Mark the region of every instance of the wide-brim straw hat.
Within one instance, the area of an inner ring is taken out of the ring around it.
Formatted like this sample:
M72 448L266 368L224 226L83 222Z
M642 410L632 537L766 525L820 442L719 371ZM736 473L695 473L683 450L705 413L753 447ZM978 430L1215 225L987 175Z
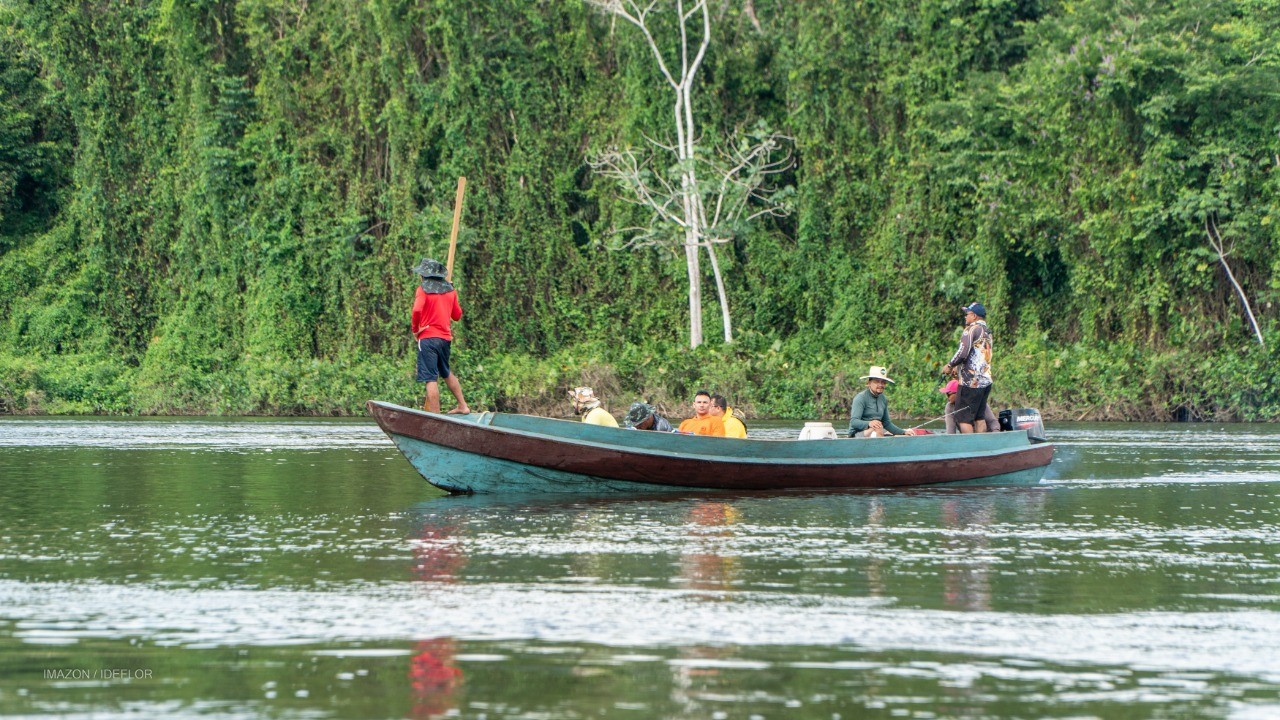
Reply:
M880 366L871 366L867 375L861 377L860 380L877 379L881 379L893 385L894 381L888 377L887 368Z

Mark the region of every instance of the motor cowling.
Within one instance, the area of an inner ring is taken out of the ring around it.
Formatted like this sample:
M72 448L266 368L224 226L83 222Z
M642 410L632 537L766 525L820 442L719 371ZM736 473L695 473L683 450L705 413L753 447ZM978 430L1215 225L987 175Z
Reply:
M1003 409L998 416L1001 431L1026 430L1030 439L1034 441L1046 441L1046 436L1041 415L1037 409L1031 408Z

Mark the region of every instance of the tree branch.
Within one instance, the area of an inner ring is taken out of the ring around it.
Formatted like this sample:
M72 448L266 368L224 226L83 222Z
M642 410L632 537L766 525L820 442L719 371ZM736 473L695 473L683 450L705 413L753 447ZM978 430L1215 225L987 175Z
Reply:
M637 27L641 32L654 56L660 70L667 81L674 89L679 87L673 77L647 24L647 16L659 0L654 0L642 9L634 0L626 0L625 7L623 0L586 0L588 4L598 8L607 13L623 19ZM631 8L633 12L628 12L627 7Z
M1210 215L1205 222L1205 228L1211 245L1218 254L1221 263L1228 277L1243 305L1249 321L1261 346L1265 348L1265 342L1257 321L1247 297L1242 287L1236 279L1226 260L1226 254L1222 238L1216 224Z

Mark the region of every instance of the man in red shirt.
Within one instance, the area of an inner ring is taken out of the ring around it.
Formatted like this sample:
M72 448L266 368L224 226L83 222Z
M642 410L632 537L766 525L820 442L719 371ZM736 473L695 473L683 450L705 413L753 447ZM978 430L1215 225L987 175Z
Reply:
M416 380L427 384L424 410L440 413L440 398L438 378L443 378L458 404L449 414L465 414L470 412L457 377L450 371L449 364L452 335L450 322L460 320L463 314L455 289L445 278L445 266L432 259L423 259L414 269L415 273L423 278L421 286L416 289L411 319L411 328L418 348Z

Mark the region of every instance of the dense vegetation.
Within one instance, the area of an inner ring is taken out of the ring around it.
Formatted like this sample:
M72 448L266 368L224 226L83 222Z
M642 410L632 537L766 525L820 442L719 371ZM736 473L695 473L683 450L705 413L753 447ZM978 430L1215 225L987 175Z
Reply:
M870 363L889 365L899 380L894 406L922 417L937 413L936 374L956 343L961 303L982 299L998 338L996 405L1039 405L1052 417L1280 419L1280 230L1280 3L1275 0L927 0L909 3L715 0L714 42L695 99L708 145L761 120L795 138L795 213L755 227L722 252L738 341L688 350L683 259L662 251L621 249L612 230L638 221L615 187L591 175L585 159L613 142L637 144L667 132L668 101L639 39L577 0L374 0L358 3L293 0L0 0L0 412L354 413L371 397L414 403L407 321L419 256L445 256L456 177L470 179L456 278L466 311L454 359L473 406L552 412L572 384L595 384L618 410L638 396L678 405L698 386L717 388L759 415L838 415ZM1267 346L1259 344L1205 231L1215 223L1231 250L1227 260L1258 315ZM707 338L718 337L718 310L708 296Z

